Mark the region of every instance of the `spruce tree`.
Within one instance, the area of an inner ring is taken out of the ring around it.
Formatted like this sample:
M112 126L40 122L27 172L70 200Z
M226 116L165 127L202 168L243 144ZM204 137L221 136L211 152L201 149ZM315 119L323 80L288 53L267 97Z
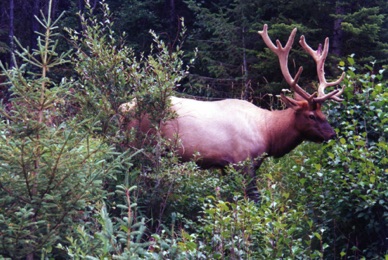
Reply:
M67 106L72 100L72 82L65 79L55 82L52 78L53 72L69 62L68 53L56 53L58 41L57 25L60 17L56 20L51 20L51 0L48 15L38 20L44 31L37 36L38 48L31 51L19 45L20 51L16 51L15 68L9 69L1 63L2 74L8 79L6 83L10 90L11 96L8 103L3 103L0 110L0 256L15 259L25 258L32 259L52 251L55 244L62 240L73 231L75 224L86 220L91 213L92 205L101 200L104 194L102 187L102 179L114 169L114 159L109 164L106 159L112 154L111 148L98 139L91 136L89 130L93 128L92 122L75 122L67 113Z
M198 58L194 73L196 74L192 79L192 84L198 86L196 94L203 94L220 98L241 97L248 100L248 92L250 91L251 81L255 81L257 75L251 66L258 62L254 52L257 47L258 34L255 24L259 19L261 15L261 10L255 2L249 1L213 1L208 3L191 0L186 0L188 7L195 13L196 17L194 25L195 29L188 41L194 46L198 46ZM202 93L201 87L208 86L207 93Z

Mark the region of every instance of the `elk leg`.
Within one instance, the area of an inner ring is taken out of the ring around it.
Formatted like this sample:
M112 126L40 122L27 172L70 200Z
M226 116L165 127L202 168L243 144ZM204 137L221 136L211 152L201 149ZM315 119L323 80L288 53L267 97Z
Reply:
M257 158L259 159L254 159L250 162L248 171L247 172L250 178L250 180L246 188L245 193L246 193L248 198L252 200L257 204L260 202L261 198L260 194L257 188L257 177L256 172L260 167L261 163L262 163L264 158Z

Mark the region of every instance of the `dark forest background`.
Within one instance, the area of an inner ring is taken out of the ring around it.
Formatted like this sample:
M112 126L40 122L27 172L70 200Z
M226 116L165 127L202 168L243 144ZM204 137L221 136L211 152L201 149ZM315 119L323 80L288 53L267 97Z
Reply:
M298 35L305 34L310 45L314 47L323 42L325 37L330 37L330 57L327 63L327 76L338 75L337 65L340 58L355 54L360 66L376 60L378 68L387 63L388 55L388 4L385 0L363 1L341 1L337 0L313 1L284 1L280 0L270 1L259 0L253 1L237 0L217 1L172 0L133 1L129 0L107 1L112 12L114 21L113 28L118 36L127 33L123 39L126 45L139 52L147 52L152 40L149 30L153 30L164 39L173 48L182 25L178 19L183 18L188 31L186 42L183 47L188 56L198 47L198 55L195 66L191 70L189 82L184 85L185 92L198 96L203 96L216 98L239 97L246 99L259 99L265 93L279 93L281 80L275 58L268 52L264 52L264 45L257 33L265 23L270 24L270 33L284 42L292 28L298 27ZM37 47L35 32L39 30L39 23L33 16L39 16L41 10L47 10L48 0L23 1L19 0L5 0L0 3L0 60L12 65L11 53L15 48L13 36L17 37L24 46ZM61 22L61 27L80 28L81 24L76 14L85 10L85 0L72 0L66 1L54 0L52 12L54 17L66 10L65 18ZM302 79L314 79L315 70L311 59L301 52L299 46L295 43L296 52L291 57L294 69L303 64L305 69ZM96 15L100 12L97 0L89 1ZM68 48L68 37L64 32L61 43L63 50Z

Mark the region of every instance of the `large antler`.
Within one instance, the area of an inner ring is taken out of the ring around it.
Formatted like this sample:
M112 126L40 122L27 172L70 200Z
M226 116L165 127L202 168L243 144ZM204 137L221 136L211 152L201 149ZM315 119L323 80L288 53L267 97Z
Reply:
M324 91L326 87L338 85L343 79L346 74L343 72L341 76L338 80L331 82L327 82L325 76L324 67L326 58L328 54L329 46L329 39L330 38L326 37L323 49L323 52L321 46L315 51L307 44L303 35L302 35L299 42L305 51L309 53L312 56L316 63L316 66L319 83L318 92L318 96L313 100L318 103L321 103L328 99L332 99L338 102L344 101L339 96L342 94L345 86L343 86L341 90L338 89L334 90L327 94L326 95Z
M302 65L299 69L294 78L291 75L288 68L288 56L293 44L297 29L293 29L284 48L278 39L276 42L276 47L273 43L268 34L268 26L265 24L262 31L258 32L262 37L268 48L274 52L278 57L282 74L286 81L295 92L310 103L312 102L321 103L328 99L332 99L336 101L342 101L342 99L338 96L342 94L344 87L340 90L334 90L327 94L324 93L324 89L329 86L333 86L339 84L343 79L345 74L343 73L337 81L329 83L326 80L324 74L324 63L328 53L329 44L328 43L328 37L325 41L323 52L319 49L315 52L305 41L304 35L303 37L302 35L299 42L302 46L314 59L317 65L317 70L319 82L318 95L316 98L317 92L311 95L301 88L297 83L300 76L303 70Z

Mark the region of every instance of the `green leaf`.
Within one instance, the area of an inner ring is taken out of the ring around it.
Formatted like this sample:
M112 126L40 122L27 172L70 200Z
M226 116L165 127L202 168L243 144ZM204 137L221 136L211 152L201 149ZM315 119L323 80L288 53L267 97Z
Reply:
M354 58L349 56L347 59L348 63L352 66L356 63L355 62Z
M313 233L316 238L320 240L322 240L322 239L321 235L317 232L315 232Z

